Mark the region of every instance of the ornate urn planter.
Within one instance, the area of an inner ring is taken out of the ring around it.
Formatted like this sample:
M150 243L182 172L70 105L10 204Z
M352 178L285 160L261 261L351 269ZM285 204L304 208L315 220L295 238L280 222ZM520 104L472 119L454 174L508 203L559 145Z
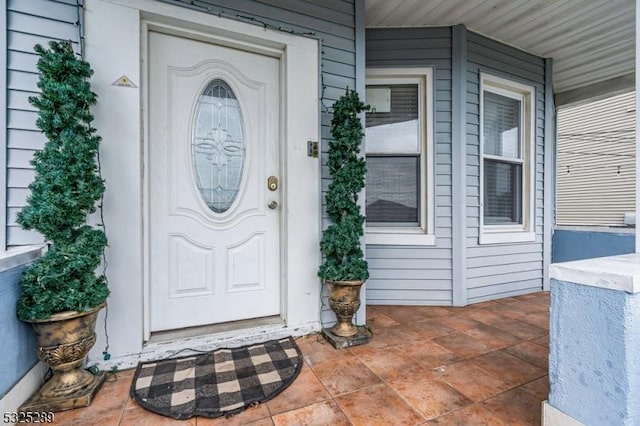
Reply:
M94 375L82 368L87 354L96 342L95 326L98 313L105 305L104 303L89 311L83 312L72 311L57 313L48 318L24 321L31 324L36 334L37 352L39 359L49 365L53 373L52 377L30 398L18 409L23 412L46 411L60 411L88 406L93 397L104 381L105 373Z
M360 290L364 281L355 280L353 281L328 281L325 282L328 290L329 300L330 307L336 316L337 322L330 330L334 335L341 337L348 337L355 336L358 332L358 327L354 325L352 319L354 315L360 307Z

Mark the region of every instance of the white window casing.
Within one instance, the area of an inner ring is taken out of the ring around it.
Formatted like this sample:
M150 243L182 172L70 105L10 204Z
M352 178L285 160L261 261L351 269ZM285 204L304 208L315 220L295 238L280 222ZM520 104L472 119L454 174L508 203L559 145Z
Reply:
M515 243L535 241L535 146L536 141L535 132L535 90L533 86L526 85L488 74L480 73L480 146L479 150L480 160L480 211L479 224L480 228L479 239L479 244ZM519 193L513 195L520 198L520 216L518 220L510 223L485 223L485 194L487 190L485 186L485 160L490 160L498 163L521 167L521 179L519 183ZM485 153L485 138L484 125L485 113L484 109L485 93L492 93L501 97L518 101L520 107L519 116L520 120L519 125L520 130L517 140L519 145L515 150L516 154L491 154Z
M435 245L435 213L434 158L434 83L433 68L427 66L421 68L399 68L367 69L366 74L366 84L373 86L417 84L418 88L418 147L410 153L411 148L405 147L397 152L390 152L386 150L378 152L373 145L364 151L368 154L410 154L415 156L419 155L419 187L418 202L419 206L418 223L414 225L408 225L400 224L396 226L377 226L366 225L366 244L395 245ZM391 107L386 102L384 92L374 90L373 94L376 99L368 99L364 101L378 104L379 112L389 112L385 109ZM365 147L367 142L365 137Z

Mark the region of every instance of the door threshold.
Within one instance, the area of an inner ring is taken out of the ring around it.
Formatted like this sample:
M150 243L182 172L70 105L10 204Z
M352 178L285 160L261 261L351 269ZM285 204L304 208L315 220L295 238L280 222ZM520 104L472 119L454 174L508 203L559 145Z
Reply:
M244 320L233 321L208 325L191 327L166 331L152 332L150 338L146 343L149 344L160 343L210 335L271 325L284 324L284 322L278 314L273 316L255 318Z
M102 356L89 359L89 363L94 364L102 370L110 370L114 368L121 370L135 367L141 362L157 361L163 359L174 358L178 356L189 356L222 348L232 348L260 343L283 338L304 336L320 331L320 322L316 321L300 324L293 328L288 327L285 321L277 316L222 324L215 326L231 326L241 323L248 324L272 320L273 324L259 325L248 328L237 328L233 330L192 337L178 337L173 340L149 342L143 343L140 351L104 360ZM164 338L170 332L163 332ZM208 327L193 327L199 329ZM184 331L182 330L175 330L171 332Z

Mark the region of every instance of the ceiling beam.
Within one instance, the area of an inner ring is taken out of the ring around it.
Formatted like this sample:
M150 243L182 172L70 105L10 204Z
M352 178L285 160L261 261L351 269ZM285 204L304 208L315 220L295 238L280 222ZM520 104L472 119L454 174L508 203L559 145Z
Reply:
M555 94L555 103L556 107L560 107L577 104L617 95L635 90L635 73L632 72L624 75L600 82Z

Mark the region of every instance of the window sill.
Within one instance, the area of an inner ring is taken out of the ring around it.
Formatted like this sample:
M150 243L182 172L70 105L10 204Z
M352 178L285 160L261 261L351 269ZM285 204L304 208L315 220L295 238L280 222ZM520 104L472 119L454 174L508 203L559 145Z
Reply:
M508 243L531 242L535 242L536 236L534 232L528 232L524 231L516 232L489 232L485 231L480 233L479 240L479 244L493 244Z
M433 246L435 245L436 239L434 234L427 234L420 228L384 228L368 228L365 235L366 244L377 245Z

